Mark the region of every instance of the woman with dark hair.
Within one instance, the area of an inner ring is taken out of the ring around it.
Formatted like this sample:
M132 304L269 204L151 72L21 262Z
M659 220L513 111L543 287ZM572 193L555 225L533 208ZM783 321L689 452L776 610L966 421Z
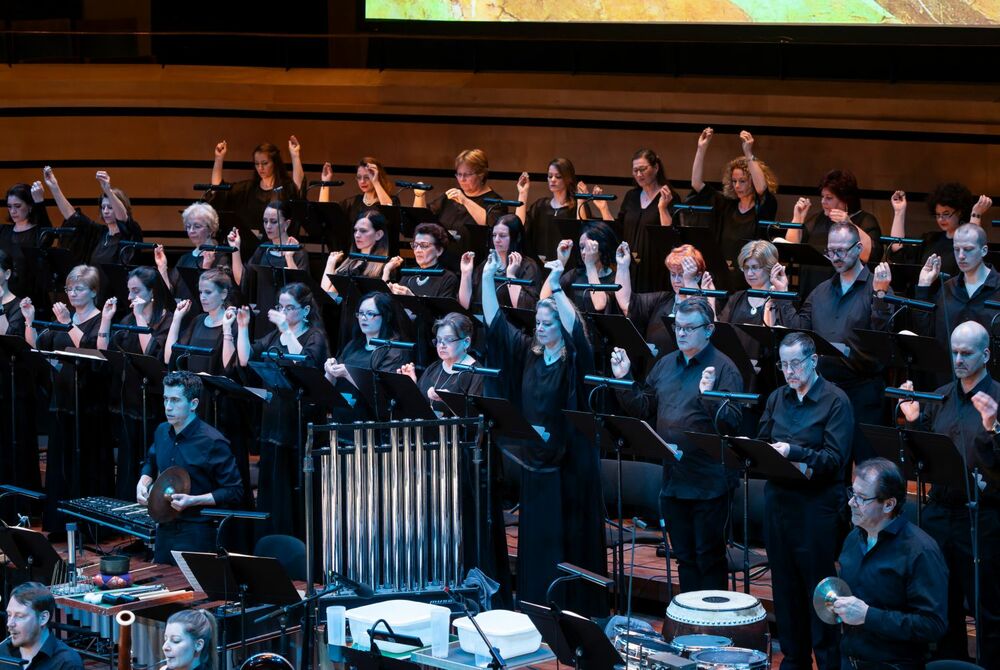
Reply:
M33 265L27 263L23 248L51 247L53 236L42 236L41 229L52 226L44 204L44 187L40 181L35 181L31 186L21 183L15 184L8 189L6 196L9 226L0 226L0 249L11 258L13 269L10 281L11 289L15 294L24 297L30 297L35 305L44 310L48 308L48 278Z
M0 482L16 482L20 486L32 490L41 490L41 484L36 417L36 383L34 371L20 362L5 360L0 366ZM25 321L20 306L20 299L11 290L10 281L13 269L12 258L0 249L0 336L24 337ZM2 518L8 519L14 508L9 502L1 508ZM11 373L15 374L14 402L12 407L11 396ZM12 429L16 430L16 436L12 434Z
M432 342L439 358L423 371L418 379L415 366L410 362L402 366L396 372L410 376L439 415L446 411L446 406L437 394L438 389L455 393L481 395L482 391L482 377L453 371L454 364L475 365L477 361L470 351L474 330L472 321L463 314L452 312L435 321L432 327L435 336Z
M402 277L398 283L388 285L393 293L407 295L456 297L458 289L458 279L454 273L442 267L440 260L449 243L449 236L443 227L433 223L424 223L416 227L411 245L419 269L444 270L442 275L409 275ZM390 274L402 265L403 259L398 256L391 259L386 265Z
M713 128L705 128L699 137L695 156L692 166L692 193L687 201L693 205L712 205L711 226L715 240L720 246L724 260L734 264L741 248L747 241L759 239L767 231L758 229L756 223L761 220L773 221L777 213L777 202L774 195L777 189L777 181L771 169L754 155L754 138L747 130L740 131L740 137L743 156L729 161L722 170L723 189L721 193L704 182L704 159L714 134Z
M552 159L548 165L547 180L549 195L538 199L528 205L530 194L530 178L527 172L522 172L517 184L518 190L518 200L524 203L516 209L516 215L523 223L525 230L524 249L518 251L533 256L550 254L561 238L558 228L551 219L585 219L590 217L590 212L585 203L577 201L574 195L577 190L577 180L575 168L570 160L562 157Z
M263 143L254 148L252 156L255 170L253 178L233 183L229 191L211 191L205 198L220 211L233 211L244 225L251 229L261 225L265 208L275 200L285 201L297 198L303 190L304 174L300 152L302 146L293 134L289 139L288 146L292 164L292 174L289 178L278 147L269 143ZM223 184L223 166L227 151L227 142L223 140L216 145L211 180L212 185Z
M389 248L388 241L388 221L378 210L367 210L360 215L353 227L353 240L350 253L360 253L368 255L387 256ZM336 288L326 275L346 275L370 277L380 277L385 281L389 280L392 269L385 263L381 263L350 259L349 255L340 250L329 253L320 286L335 299L338 298Z
M977 200L969 189L959 182L939 183L927 198L927 207L937 226L937 230L927 232L922 235L923 244L919 247L891 245L889 257L891 261L923 265L931 255L936 254L941 261L940 271L955 276L959 271L953 248L953 239L956 229L963 223L970 222L981 226L983 216L993 204L989 196L981 195ZM907 203L906 194L902 191L895 191L891 198L894 216L890 235L894 237L906 237L906 221Z
M541 271L536 261L523 253L523 243L524 229L518 216L508 214L499 218L491 231L492 246L501 259L501 271L497 276L503 278L528 280L533 283L529 286L514 285L502 282L494 282L501 305L512 306L523 309L533 309L538 299ZM464 308L469 309L474 300L478 303L483 262L473 268L475 256L474 252L466 252L461 259L461 279L459 288L458 299Z
M350 374L347 366L386 371L395 371L412 360L410 350L394 348L379 348L370 342L373 338L398 339L400 335L400 322L397 309L391 297L385 293L372 292L363 296L356 314L356 323L352 337L342 348L337 357L328 359L324 366L325 375L331 384L336 384L338 379L343 379L357 386Z
M298 480L298 440L305 432L304 425L314 419L321 420L321 416L312 417L310 412L302 417L303 425L298 425L297 403L294 396L275 390L270 402L263 405L260 439L260 456L257 505L261 511L270 512L270 519L262 526L257 527L258 536L280 533L304 536L303 519L294 493ZM251 361L258 360L268 354L305 356L304 360L290 363L320 369L329 355L327 340L312 293L305 284L296 282L280 288L277 304L268 311L267 318L276 327L271 333L250 343L250 309L244 306L237 312L237 359L242 369L247 370Z
M120 264L119 241L142 241L141 227L133 220L130 202L126 193L120 189L112 187L110 175L105 171L97 171L96 178L102 193L98 200L101 222L95 222L72 205L63 193L52 168L46 165L43 170L43 177L64 219L63 226L75 228L76 232L71 239L70 250L76 256L75 261L98 267L103 264Z
M577 410L585 406L586 389L582 379L593 369L593 353L580 316L560 285L563 264L556 260L547 281L552 298L542 299L536 307L534 337L525 334L508 320L488 282L501 266L498 255L492 251L483 268L482 310L487 331L487 365L505 370L504 376L487 382L492 396L509 398L538 433L538 439L502 441L500 447L522 466L517 562L518 597L520 601L543 602L549 585L558 574L556 565L564 560L601 574L607 571L607 561L603 536L603 499L600 493L599 457L590 442L577 435L563 413L564 409ZM608 610L604 591L581 585L569 586L561 603L583 616L599 616Z
M861 208L860 192L855 174L847 170L835 169L825 175L819 185L822 211L806 218L812 203L806 198L799 198L793 209L792 223L804 223L804 229L786 231L785 240L794 243L807 243L825 255L829 230L834 223L848 221L857 227L862 243L861 259L863 263L878 262L882 256L881 229L875 216Z
M148 432L159 423L163 414L162 405L156 398L160 395L160 389L152 386L144 390L143 383L144 376L131 364L118 365L117 360L112 360L109 405L118 452L116 463L116 496L120 499L128 499L134 494L135 484L140 475L140 464L153 434L144 432L144 425ZM113 297L107 300L102 311L96 348L103 351L109 350L161 358L173 317L174 300L168 294L155 268L143 266L133 269L128 276L127 285L130 309L119 324L128 327L150 328L151 333L141 333L126 329L113 330L111 323L117 309L117 299Z
M366 211L373 210L377 211L378 205L399 206L400 202L397 196L391 195L392 181L379 160L370 156L365 156L359 161L356 171L356 180L360 193L345 199L339 203L346 214L349 222L356 222ZM334 173L330 162L325 162L322 169L321 178L324 182L334 181ZM321 187L318 200L322 202L330 202L330 187Z
M607 201L598 200L594 203L604 221L615 221L614 229L641 260L632 273L637 290L650 290L663 284L662 271L657 262L650 262L651 242L646 230L647 226L672 226L674 207L681 199L667 179L662 159L651 149L644 148L636 151L632 158L632 174L635 186L624 195L617 217L612 217ZM578 190L587 193L587 186L581 183ZM594 186L593 194L601 194L601 187ZM612 258L617 243L611 246Z
M219 662L217 648L218 641L216 619L207 609L188 609L176 612L167 619L162 648L167 670L223 670Z
M619 240L610 226L599 222L589 224L584 228L579 240L581 258L584 267L577 267L561 275L561 285L580 312L603 312L609 308L611 313L619 313L614 302L609 299L606 292L598 291L577 291L572 288L573 283L602 284L611 284L615 275L615 251L619 244ZM573 244L573 240L562 240L556 251L556 257L566 266L569 260ZM544 299L552 295L548 284L543 284L540 294L540 299Z
M45 483L46 497L43 527L50 531L59 531L61 525L57 506L62 500L74 496L110 495L113 491L113 470L109 466L113 461L106 418L108 378L99 367L92 367L84 362L64 362L61 366L52 368L52 404L55 416L49 434ZM82 265L73 268L66 277L65 291L69 305L57 301L53 306L54 317L60 323L70 326L70 331L37 330L34 326L35 307L29 297L20 302L25 324L25 340L34 348L46 351L63 351L69 348L96 349L100 337L101 311L95 304L99 290L99 274L94 267ZM77 438L80 446L78 464L75 453Z
M292 251L280 251L259 246L245 265L240 253L241 241L239 231L234 227L227 236L228 243L236 249L232 254L232 264L233 276L237 285L243 285L246 278L245 266L259 266L272 268L308 271L308 257L304 248ZM268 243L275 246L298 245L297 239L289 235L289 229L292 224L290 200L277 200L269 203L263 212L262 225ZM252 291L244 293L253 295Z

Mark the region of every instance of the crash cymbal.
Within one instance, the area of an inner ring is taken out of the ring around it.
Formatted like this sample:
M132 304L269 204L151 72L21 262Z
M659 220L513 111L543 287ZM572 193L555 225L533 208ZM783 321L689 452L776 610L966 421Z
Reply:
M837 577L828 577L817 584L813 596L813 606L819 618L824 622L830 624L836 624L841 623L840 618L833 613L827 606L837 598L851 596L852 592L848 584L843 580Z
M181 513L171 506L171 495L178 493L186 494L190 492L190 476L184 468L177 466L172 466L163 471L152 485L148 498L148 511L151 518L159 523L165 523L173 520Z

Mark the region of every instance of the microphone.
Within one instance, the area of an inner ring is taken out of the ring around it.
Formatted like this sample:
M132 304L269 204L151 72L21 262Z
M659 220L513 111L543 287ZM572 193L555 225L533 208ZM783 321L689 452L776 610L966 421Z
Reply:
M935 304L927 301L905 298L896 295L886 294L883 298L884 301L892 304L896 304L920 310L922 311L933 312L936 308Z
M129 324L112 324L110 328L113 330L118 330L140 334L152 334L153 330L149 327Z
M760 220L755 224L758 226L768 228L773 228L797 230L805 228L803 223L787 222L764 220Z
M373 589L368 586L336 572L330 573L340 582L354 590L355 594L362 599L370 599L374 597L375 593Z
M279 244L266 243L258 245L261 249L284 252L301 250L302 246L301 244Z
M72 328L72 324L65 324L58 322L36 320L33 321L33 327L37 329L38 325L41 325L43 329L54 330L52 331L69 332Z
M422 190L426 191L433 190L433 185L423 182L413 182L400 180L396 180L395 185L401 188L406 189L406 188Z
M470 611L464 597L458 597L447 584L442 588L452 601L460 606L471 624L472 624L480 638L484 643L489 652L491 659L490 667L502 669L507 668L506 663L500 654L498 647L494 646Z
M380 255L366 254L359 252L351 252L347 255L349 259L357 260L361 260L369 262L379 262L384 263L388 261L388 256Z
M761 398L759 394L732 392L714 391L710 390L708 391L702 391L701 395L705 397L714 398L739 402L743 402L749 404L757 404Z
M705 212L709 212L713 210L713 206L686 205L684 204L678 204L673 206L676 211L686 211Z
M308 184L307 190L311 189L315 187L338 187L344 185L344 181L340 180L334 180L330 181L310 181Z
M890 244L915 245L919 245L923 244L923 240L918 238L912 238L888 236L880 236L881 243Z
M621 289L621 284L601 284L579 283L574 283L570 285L573 290L607 292L614 292Z
M590 193L576 193L572 195L576 200L605 201L612 201L617 199L617 196L613 194L597 194L597 195Z
M71 235L76 233L76 227L42 227L39 232L41 234L52 234L57 236L64 235Z
M201 251L207 251L229 253L234 253L239 250L235 246L225 245L203 244L197 248Z
M203 516L217 518L233 518L255 520L265 520L270 517L270 513L244 510L202 508L199 513Z
M213 348L188 345L178 343L174 343L173 349L191 354L206 355L211 355L214 350Z
M437 276L443 276L444 272L444 268L429 268L425 269L417 267L418 268L401 268L399 271L401 275Z
M793 300L798 298L798 293L791 291L779 291L759 289L748 289L746 294L756 297L762 297L774 299L784 299Z
M458 364L452 364L452 370L460 372L467 372L493 378L499 377L501 370L500 368L491 368L481 367L475 364L470 365Z
M231 184L220 184L216 185L208 183L195 183L193 186L193 190L200 191L227 191L231 190L232 186Z
M121 240L118 244L120 248L127 248L129 247L139 249L155 249L157 245L155 243L126 240Z
M895 387L887 387L884 392L887 397L896 398L904 400L913 400L935 402L944 402L945 396L941 394L913 391Z
M723 290L686 287L682 287L678 292L682 295L687 295L707 297L724 298L728 296L728 292Z
M385 347L409 350L415 349L416 345L414 342L399 341L390 339L378 338L372 338L368 341L378 347Z
M530 286L534 283L531 280L527 279L510 278L502 275L494 275L494 282L497 283L525 286Z
M570 575L577 577L594 584L605 588L609 588L614 584L613 580L572 564L565 562L557 564L558 569Z
M515 200L508 200L497 198L484 198L483 202L490 205L499 205L504 206L519 207L525 204L521 201Z
M634 380L614 378L615 377L606 377L595 375L584 375L584 383L588 385L599 386L606 386L620 388L633 388L636 383Z
M300 354L296 354L286 353L277 348L266 350L261 352L261 357L274 361L283 360L294 362L304 362L307 360L307 356Z

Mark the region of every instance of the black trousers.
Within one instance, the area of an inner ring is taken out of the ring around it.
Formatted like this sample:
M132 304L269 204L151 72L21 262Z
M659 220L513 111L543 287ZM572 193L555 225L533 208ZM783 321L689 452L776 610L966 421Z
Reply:
M728 564L726 549L726 526L729 510L729 496L722 496L705 500L660 496L661 513L666 522L672 552L677 560L681 592L705 590L727 590Z
M923 511L922 528L937 541L944 555L949 572L948 597L948 625L945 635L939 643L936 658L968 660L969 642L967 636L966 613L974 614L974 580L969 511L965 506L946 506L932 501ZM980 627L981 665L988 669L1000 669L1000 509L988 503L980 505L979 528L980 562Z
M158 524L154 549L154 563L174 565L175 563L170 551L214 552L216 548L216 527L214 523L190 521L182 519L176 519L172 522Z
M844 487L839 483L811 489L802 487L782 487L769 482L765 488L765 541L772 577L773 602L781 650L784 656L781 670L810 670L814 652L819 670L836 670L842 665L839 650L839 628L822 623L812 608L812 594L817 584L824 578L837 575L834 564L838 557L843 535L840 512L845 502Z

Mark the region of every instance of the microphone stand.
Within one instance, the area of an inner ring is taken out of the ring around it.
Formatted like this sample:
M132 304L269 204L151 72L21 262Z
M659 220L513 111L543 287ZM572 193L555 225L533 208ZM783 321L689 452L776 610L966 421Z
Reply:
M623 465L621 449L621 445L615 445L617 472L617 488L616 505L618 542L613 555L613 570L615 574L615 608L619 613L622 608L624 573L624 530L623 507ZM595 451L599 455L601 451L601 433L604 426L604 420L595 405L595 397L598 392L607 388L607 384L602 383L594 386L588 394L587 403L596 427L594 437ZM633 540L636 532L633 530Z
M458 597L449 587L445 587L444 590L451 600L460 606L468 619L472 624L487 648L491 657L491 662L486 666L495 670L501 670L507 667L506 663L500 655L498 650L491 642L477 622L467 606L464 597ZM569 577L575 579L575 576Z

